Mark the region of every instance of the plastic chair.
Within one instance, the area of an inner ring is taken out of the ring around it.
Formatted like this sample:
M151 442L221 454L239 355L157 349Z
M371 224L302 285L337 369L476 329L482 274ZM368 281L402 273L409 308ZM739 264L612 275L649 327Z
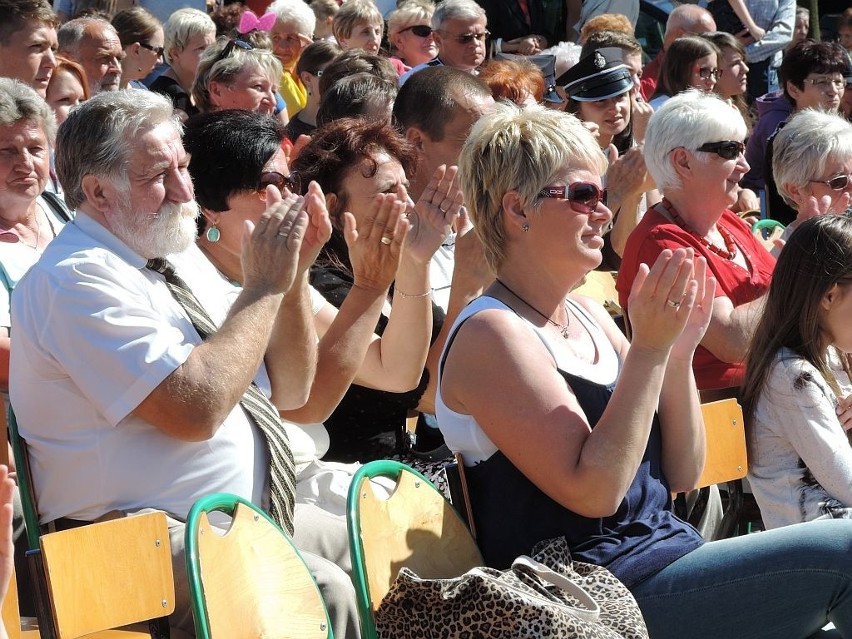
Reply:
M186 558L196 631L198 639L255 639L260 636L269 639L333 639L332 630L322 597L310 571L290 539L264 512L248 501L234 495L220 493L201 498L191 509L186 527ZM226 533L211 525L207 514L218 510L233 518Z
M361 621L363 639L377 639L374 614L402 567L407 567L423 578L447 578L459 576L471 568L483 565L483 560L474 540L458 513L428 479L405 464L387 460L379 460L364 465L354 475L348 495L347 520L355 588ZM386 478L395 483L388 497L378 495L371 484L373 478Z

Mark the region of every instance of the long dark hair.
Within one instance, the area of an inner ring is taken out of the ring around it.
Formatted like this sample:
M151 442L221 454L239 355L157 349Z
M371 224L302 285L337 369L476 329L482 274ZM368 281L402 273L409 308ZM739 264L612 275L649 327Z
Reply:
M672 97L691 87L690 81L694 63L699 59L709 55L716 55L718 64L719 49L716 45L708 40L698 36L684 36L675 40L667 50L660 72L656 91L653 97L664 95Z
M839 387L827 363L820 307L823 298L835 284L844 287L852 286L852 218L827 214L807 220L791 235L777 262L762 316L756 328L746 360L746 371L742 395L744 411L747 422L752 417L779 349L787 348L816 368L839 396Z

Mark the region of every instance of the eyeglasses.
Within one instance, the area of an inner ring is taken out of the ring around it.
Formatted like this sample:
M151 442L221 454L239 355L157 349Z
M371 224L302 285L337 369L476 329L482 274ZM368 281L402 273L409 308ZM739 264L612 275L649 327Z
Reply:
M738 158L740 154L743 154L745 150L745 143L737 141L723 141L719 142L714 142L706 143L699 147L697 151L713 153L726 160L733 160Z
M561 199L569 201L572 209L578 213L589 214L595 212L600 202L606 200L606 190L599 188L596 184L588 182L577 182L569 185L549 186L544 187L538 194L539 198Z
M258 191L263 193L269 185L274 185L280 192L286 186L293 194L301 194L301 179L297 172L292 171L286 176L279 172L273 171L269 171L261 173L258 185Z
M822 91L827 91L832 88L833 88L840 92L844 91L846 83L843 78L817 77L819 78L805 78L803 82L809 83L816 87Z
M433 32L430 26L426 25L414 25L403 28L398 32L401 33L411 31L415 35L419 37L424 38L429 37Z
M711 77L716 81L722 74L722 70L717 68L705 67L697 67L693 69L693 73L697 73L701 79L706 80L710 79Z
M850 176L849 174L839 174L826 181L818 180L808 180L812 183L818 183L826 185L832 190L841 190L845 189L849 186Z
M164 51L164 46L153 46L147 43L139 42L138 44L142 47L154 53L158 56L162 55Z
M213 64L229 57L233 51L235 47L238 47L246 52L254 49L253 45L245 41L237 39L231 39L219 54Z
M483 42L486 38L490 37L491 33L487 30L481 33L467 33L456 36L453 36L453 38L457 43L462 44L469 44L475 41L479 42Z
M316 40L301 34L291 34L284 36L276 34L272 36L273 45L278 46L285 44L289 47L294 48L301 48Z

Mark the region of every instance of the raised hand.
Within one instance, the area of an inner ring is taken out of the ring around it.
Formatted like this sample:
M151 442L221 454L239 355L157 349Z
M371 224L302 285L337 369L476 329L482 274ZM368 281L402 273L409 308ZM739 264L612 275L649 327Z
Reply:
M632 104L631 113L631 119L633 126L633 134L634 140L638 143L644 142L648 122L654 111L653 107L642 99L641 95L637 89L631 93L631 100Z
M653 350L669 350L684 330L697 298L698 284L693 275L693 250L680 248L674 251L663 249L651 269L645 264L641 264L633 283L628 301L628 312L633 334L632 347Z
M694 280L697 284L695 301L684 329L673 345L671 357L676 358L691 359L695 350L703 337L711 320L716 287L716 279L708 272L706 258L699 257L694 260Z
M299 259L299 273L303 273L313 265L322 247L330 238L332 231L332 227L326 205L325 197L320 187L314 180L308 185L308 191L304 199L304 208L308 216L308 225L301 247ZM290 192L285 189L285 194Z
M344 212L344 235L348 248L355 286L383 290L387 290L395 278L405 238L410 228L410 224L404 215L408 203L391 194L378 194L374 200L372 211L357 228L355 217L349 212Z
M271 294L282 294L288 292L292 286L298 270L301 245L308 225L308 215L304 208L304 198L288 192L283 197L276 187L269 185L266 191L268 206L260 218L256 226L247 220L244 228L241 258L244 289L259 288Z
M457 176L458 170L456 166L441 165L435 171L430 181L415 205L414 210L409 217L412 227L408 235L404 248L405 254L420 263L427 263L450 232L462 205L463 197Z

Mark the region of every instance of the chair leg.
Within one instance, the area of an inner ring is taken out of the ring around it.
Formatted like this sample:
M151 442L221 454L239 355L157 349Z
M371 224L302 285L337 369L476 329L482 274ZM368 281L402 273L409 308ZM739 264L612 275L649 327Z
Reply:
M35 598L35 606L41 639L56 639L57 634L54 622L47 584L42 554L40 550L29 550L26 555L32 586Z

